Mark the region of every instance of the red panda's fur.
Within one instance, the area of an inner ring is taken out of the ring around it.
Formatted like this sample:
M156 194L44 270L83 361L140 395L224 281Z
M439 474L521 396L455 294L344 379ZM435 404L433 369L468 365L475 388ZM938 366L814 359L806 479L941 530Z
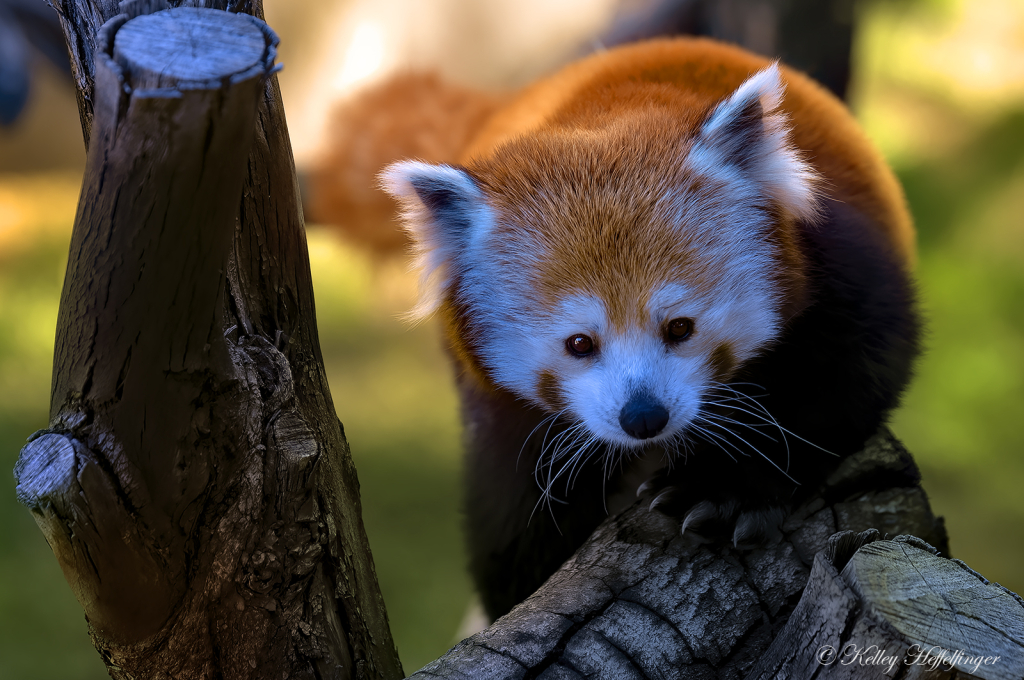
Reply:
M472 570L489 614L499 616L537 587L589 534L605 515L606 494L622 480L605 478L605 470L627 469L638 452L656 452L675 466L654 484L674 490L685 529L714 516L731 524L736 544L769 534L783 507L823 479L839 458L857 450L897 403L916 355L918 327L909 275L914 263L913 226L895 178L841 103L807 77L739 49L700 38L642 43L591 56L528 88L489 116L461 154L460 165L395 164L384 175L385 185L401 202L427 280L422 312L439 311L454 359L467 433L467 518ZM731 430L767 424L778 427L781 441L754 446Z
M408 235L394 223L396 208L394 200L378 188L378 174L388 163L412 157L434 163L455 162L478 130L506 97L451 84L432 72L402 72L372 85L335 105L330 114L320 152L306 175L304 206L307 221L334 226L359 244L382 256L401 253L408 247Z
M673 133L681 137L692 134L714 106L735 90L746 78L769 65L769 60L739 48L707 39L694 38L643 42L590 56L525 89L520 95L491 115L460 156L460 164L489 157L504 142L541 130L567 126L582 128L600 126L610 111L644 111L656 107L673 116ZM826 194L876 217L896 253L911 267L915 257L915 233L899 182L844 105L822 86L801 73L781 66L787 90L781 107L790 117L793 141L826 180ZM679 90L673 85L685 81L689 89ZM647 131L654 136L666 133L652 128Z

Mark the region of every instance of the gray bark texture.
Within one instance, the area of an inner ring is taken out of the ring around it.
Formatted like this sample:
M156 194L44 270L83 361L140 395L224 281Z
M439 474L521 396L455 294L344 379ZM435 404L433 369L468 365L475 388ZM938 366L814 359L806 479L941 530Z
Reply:
M859 533L847 532L833 535L826 551L816 555L807 586L797 607L782 630L748 675L748 679L809 678L826 669L828 678L902 677L909 678L975 677L1008 680L1024 677L1024 600L996 584L992 584L959 561L940 558L933 547L912 536L900 536L891 541L880 540L877 530Z
M261 7L172 8L153 0L121 4L67 0L57 7L67 34L89 153L58 318L49 427L25 445L16 470L19 497L32 511L86 613L94 643L115 678L394 678L402 676L364 532L355 470L331 401L318 342L309 267L294 168L273 64L278 38L256 16Z
M932 515L910 454L885 430L872 439L861 453L845 460L812 499L794 511L784 524L781 542L752 551L680 534L680 523L639 503L604 523L578 552L531 597L485 630L460 643L441 658L417 672L412 678L521 678L526 679L813 678L954 677L1017 678L1024 667L1024 604L1018 596L986 581L960 563L935 556L934 545L947 552L943 522ZM927 666L914 653L939 647L974 657L1002 657L975 670L973 664ZM857 548L876 539L881 533L891 536L910 534L924 539L905 537ZM885 659L861 653L874 645L886 651Z

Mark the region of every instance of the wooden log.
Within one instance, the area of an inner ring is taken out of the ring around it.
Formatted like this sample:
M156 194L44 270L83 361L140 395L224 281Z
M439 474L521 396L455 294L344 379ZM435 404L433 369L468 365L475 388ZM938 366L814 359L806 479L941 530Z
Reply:
M308 266L291 156L273 75L277 38L253 16L196 8L166 9L160 1L142 0L103 24L91 59L93 87L79 100L91 103L89 156L58 320L50 426L24 448L16 470L19 496L31 509L86 613L94 641L114 677L393 678L401 675L362 526L355 473L327 389L317 339ZM70 45L84 45L89 21L68 28ZM101 17L110 6L81 4L77 16Z
M914 537L902 536L883 542L874 530L857 535L849 532L834 535L827 550L817 555L806 589L796 610L747 678L751 680L808 680L827 671L828 678L872 678L895 677L936 679L974 677L989 680L1016 680L1024 676L1024 599L978 575L961 562L938 557L936 549Z
M839 531L861 532L879 524L901 533L912 531L947 550L943 523L932 515L911 457L888 432L881 432L861 452L845 460L819 491L784 522L782 541L759 549L743 550L721 542L703 542L690 534L681 536L678 522L639 503L603 524L579 551L531 597L485 630L459 643L449 653L415 673L412 678L743 678L750 673L799 604L817 555L829 547L829 537Z

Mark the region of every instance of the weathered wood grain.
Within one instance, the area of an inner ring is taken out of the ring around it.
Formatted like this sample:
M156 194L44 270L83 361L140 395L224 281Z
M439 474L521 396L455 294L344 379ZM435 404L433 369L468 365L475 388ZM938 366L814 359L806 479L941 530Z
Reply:
M818 556L830 547L830 536L841 530L864 531L879 523L915 529L945 549L945 532L921 493L913 460L891 435L883 431L861 452L850 458L807 503L795 509L783 526L784 540L761 549L743 550L724 542L704 542L679 534L679 522L638 504L605 522L578 552L531 597L485 630L459 643L446 655L411 676L417 678L742 678L752 671L796 609ZM786 657L810 674L821 669L812 651L802 647ZM841 630L842 602L833 616L822 616L826 631ZM879 494L891 494L887 504L874 504ZM856 507L857 512L838 512L842 508Z
M930 654L937 663L942 655L959 671L978 677L994 680L1017 680L1024 677L1024 600L997 584L991 583L959 561L943 559L934 555L929 546L910 538L872 543L857 551L843 569L841 575L875 618L883 620L911 644L910 655L922 654L919 664L928 667L924 656Z

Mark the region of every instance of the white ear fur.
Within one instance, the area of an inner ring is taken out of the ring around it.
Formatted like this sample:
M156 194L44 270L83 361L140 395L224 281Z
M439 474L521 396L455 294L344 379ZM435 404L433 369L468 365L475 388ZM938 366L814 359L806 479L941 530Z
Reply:
M487 229L490 222L490 212L482 192L472 178L463 170L447 165L433 165L417 161L401 161L388 166L380 175L381 186L401 203L404 226L413 239L416 263L421 272L420 300L409 316L421 319L436 310L451 279L451 272L464 263L469 249Z
M726 99L719 104L702 127L688 157L690 163L696 170L714 175L727 165L740 167L791 216L810 221L816 217L818 208L817 185L820 178L811 165L805 161L791 143L787 116L779 109L785 90L778 64L774 63L747 79Z

